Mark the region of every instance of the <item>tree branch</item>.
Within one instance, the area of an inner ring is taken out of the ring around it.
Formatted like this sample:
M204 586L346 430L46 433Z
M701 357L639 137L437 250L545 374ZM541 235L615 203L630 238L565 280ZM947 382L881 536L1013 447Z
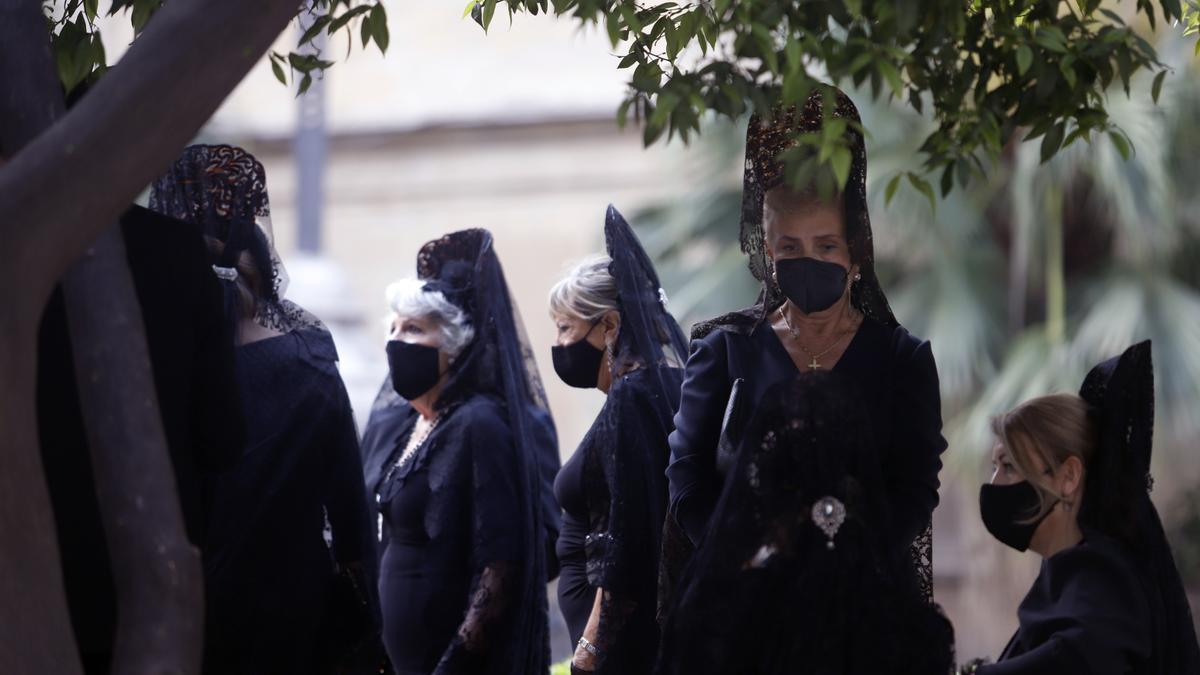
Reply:
M37 300L39 306L68 265L126 208L141 190L167 167L260 57L299 9L298 0L173 0L163 6L125 56L76 107L17 154L0 172L0 236L23 254L11 272ZM3 0L11 5L21 0Z

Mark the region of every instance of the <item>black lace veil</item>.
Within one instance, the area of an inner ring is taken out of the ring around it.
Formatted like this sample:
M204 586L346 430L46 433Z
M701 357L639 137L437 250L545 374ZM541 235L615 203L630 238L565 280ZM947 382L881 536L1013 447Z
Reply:
M951 669L953 635L949 623L913 588L907 560L893 560L884 542L888 521L883 474L853 382L835 373L820 370L774 386L764 397L747 428L734 472L726 483L706 539L689 564L666 619L658 673L826 673L832 675L899 674L943 675ZM828 498L844 508L844 521L830 533L813 509Z
M265 170L259 161L242 148L226 145L191 145L152 186L149 203L150 210L202 226L205 236L218 240L225 246L214 266L214 271L222 281L226 297L227 312L236 325L238 305L235 275L227 271L234 268L239 255L245 251L250 253L264 286L259 297L255 320L265 327L284 332L306 327L326 330L319 320L299 306L284 298L288 281L286 270L274 248Z
M677 368L683 367L687 353L687 342L678 324L667 308L667 297L652 262L631 227L614 206L609 205L606 212L605 235L607 252L612 261L608 270L616 282L619 308L622 322L618 338L617 355L614 366L619 372L633 363L645 367L664 365Z
M1190 607L1157 511L1149 497L1152 481L1150 472L1154 419L1154 378L1150 341L1145 341L1128 348L1125 352L1094 367L1085 378L1079 395L1089 404L1098 432L1098 446L1087 476L1084 500L1079 514L1082 523L1100 530L1121 541L1139 558L1151 608L1153 649L1151 674L1200 673L1200 655Z
M748 257L748 266L753 276L763 284L758 303L750 308L698 323L693 329L693 340L717 329L732 330L748 333L783 301L782 293L773 280L764 240L763 223L764 198L768 190L784 185L784 170L780 155L799 145L803 135L820 133L824 122L827 102L834 104L828 112L829 119L847 120L846 135L852 151L852 163L847 183L841 194L846 221L846 232L852 260L860 269L861 279L852 284L851 303L863 314L889 326L898 325L875 273L873 239L866 193L867 158L860 117L856 106L844 92L830 85L821 85L812 90L802 107L792 106L779 110L769 119L752 114L747 130L739 243Z
M455 232L425 244L418 253L417 275L466 312L476 332L471 344L455 359L437 404L444 409L474 394L491 394L503 402L518 456L522 519L527 525L521 529L539 541L526 548L531 556L522 569L512 571L513 578L504 582L517 596L508 598L510 639L500 648L508 653L494 662L506 664L515 673L542 673L547 670L549 657L546 586L547 570L546 550L539 542L545 527L541 498L545 488L541 465L549 446L542 437L545 423L550 417L544 389L516 307L512 299L489 232L480 228Z

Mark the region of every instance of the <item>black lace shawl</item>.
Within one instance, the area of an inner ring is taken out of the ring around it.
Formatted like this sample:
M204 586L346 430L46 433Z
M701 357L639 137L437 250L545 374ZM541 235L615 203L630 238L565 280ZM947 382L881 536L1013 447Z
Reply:
M1079 394L1089 403L1094 420L1098 427L1098 448L1089 469L1080 516L1081 524L1101 531L1121 543L1136 562L1150 607L1152 645L1151 672L1155 675L1171 673L1200 673L1200 655L1190 607L1158 514L1149 496L1152 483L1150 472L1154 419L1154 380L1150 341L1144 341L1129 348L1121 355L1099 364L1088 373Z
M912 587L906 561L889 558L884 532L888 526L886 495L880 464L852 381L835 373L817 371L776 386L759 407L747 429L734 473L727 480L707 535L689 565L666 618L657 674L709 673L867 675L885 674L945 675L953 664L953 633L948 621ZM814 524L813 505L828 496L845 505L845 521L831 538Z
M543 474L544 430L549 414L540 377L488 231L479 228L455 232L425 244L418 253L418 275L465 312L476 332L471 344L454 360L437 407L454 418L453 407L482 397L499 402L511 438L520 499L518 504L521 559L484 565L475 572L467 614L436 673L538 674L548 671L549 657L546 586L547 567L543 502L546 485ZM427 518L438 520L437 510L457 508L434 499ZM481 554L488 548L487 533L478 527L476 547ZM366 466L367 477L379 474L379 467ZM440 486L435 483L429 487L436 496ZM475 480L487 480L486 475L476 474ZM434 482L441 471L430 472Z

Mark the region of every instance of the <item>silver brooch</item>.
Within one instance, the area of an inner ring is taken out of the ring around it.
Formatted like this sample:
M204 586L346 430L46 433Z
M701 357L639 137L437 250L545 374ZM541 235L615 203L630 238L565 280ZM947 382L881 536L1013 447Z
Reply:
M212 268L217 277L225 281L235 281L238 277L237 269L232 267L222 267L214 264Z
M832 550L835 546L833 540L846 519L846 510L844 504L839 500L828 495L816 501L812 508L811 514L814 524L828 537L827 548Z

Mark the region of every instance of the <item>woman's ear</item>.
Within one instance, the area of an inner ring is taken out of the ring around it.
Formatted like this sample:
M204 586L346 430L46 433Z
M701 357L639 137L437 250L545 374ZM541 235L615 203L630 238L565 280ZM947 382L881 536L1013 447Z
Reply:
M605 344L611 346L615 345L620 329L621 320L620 319L620 314L618 310L609 310L604 316L601 322L604 332L604 338Z
M1069 502L1078 502L1083 487L1085 474L1083 464L1079 457L1071 456L1066 459L1059 468L1055 479L1058 484L1057 488L1060 494Z

